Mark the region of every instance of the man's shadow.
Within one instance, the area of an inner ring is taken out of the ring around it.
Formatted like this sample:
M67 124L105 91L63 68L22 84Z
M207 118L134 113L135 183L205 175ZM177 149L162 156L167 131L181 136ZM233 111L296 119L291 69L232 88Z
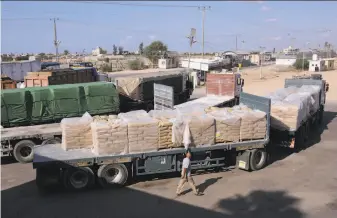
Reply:
M199 190L199 192L203 193L208 187L214 184L219 180L223 178L221 177L216 177L218 178L213 178L207 179L201 184L195 187ZM186 190L181 193L183 195L184 195L192 191L192 189L190 188ZM184 185L189 185L188 183Z

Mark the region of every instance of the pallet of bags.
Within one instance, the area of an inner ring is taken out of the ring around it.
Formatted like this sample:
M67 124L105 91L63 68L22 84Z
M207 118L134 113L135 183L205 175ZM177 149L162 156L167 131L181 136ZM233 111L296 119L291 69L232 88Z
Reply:
M61 122L62 136L62 145L61 145L64 150L76 149L85 148L92 148L93 145L91 127L91 123L93 120L89 113L85 113L82 117L67 118L63 118Z
M127 118L128 118L128 119L133 117L136 118L150 117L150 115L144 110L134 110L136 111L132 111L124 113L120 113L118 114L118 118L122 119Z
M148 113L152 118L153 118L159 121L158 125L159 129L159 141L158 148L161 149L172 148L177 147L181 147L183 143L173 143L172 136L172 130L174 122L176 119L177 115L177 111L175 110L153 110Z
M183 143L186 149L190 146L195 147L201 145L211 145L215 143L215 119L205 113L205 108L200 108L200 110L197 108L190 108L190 110L183 110L179 109L177 118L175 126L180 126L180 129L174 128L177 129L174 133L173 138L177 138L177 135L183 133Z
M233 109L232 114L240 118L241 118L240 133L240 139L241 141L248 140L261 139L265 138L267 129L267 120L266 113L258 110L254 110L248 109L244 107L239 107L241 108L237 108Z
M93 153L100 155L109 155L128 154L128 124L120 119L109 119L107 120L98 120L91 123L92 134L93 142Z
M215 141L216 143L233 142L238 142L240 139L240 134L241 118L232 114L232 113L228 111L228 108L219 108L209 112L208 115L209 115L215 119L215 129L216 127Z
M158 149L159 134L158 121L150 116L145 117L127 116L123 116L121 119L127 123L128 131L129 153L137 153L144 152L157 151Z

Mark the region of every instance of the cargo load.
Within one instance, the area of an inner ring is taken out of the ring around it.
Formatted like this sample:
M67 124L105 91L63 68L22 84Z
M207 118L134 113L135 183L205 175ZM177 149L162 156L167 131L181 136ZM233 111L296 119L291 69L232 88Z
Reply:
M144 152L153 151L157 151L158 149L159 134L158 121L150 117L125 117L121 119L127 123L128 128L128 132L129 152L132 153Z
M180 143L173 143L172 136L172 129L177 116L177 111L173 110L153 110L148 113L152 118L153 118L159 121L158 125L159 129L159 143L158 145L159 149L164 149L168 148L181 147L182 143L180 139Z
M111 119L107 121L102 120L91 123L92 134L93 140L93 152L98 155L102 155L106 154L111 155L126 154L129 152L128 137L128 126L126 122L124 122L120 119Z
M320 88L317 86L303 86L299 88L291 87L280 89L273 93L267 96L271 98L271 126L276 129L283 131L296 131L300 127L303 122L305 122L310 115L318 110L319 108Z
M96 81L96 74L95 68L84 68L74 69L69 68L65 69L59 69L47 70L36 72L28 72L26 77L25 78L25 86L28 87L40 87L52 85L59 85L66 84L83 83L92 82Z
M226 73L208 73L206 77L206 91L207 95L226 96L237 96L240 94L241 90L241 78L240 74Z
M1 112L2 114L1 125L5 127L20 126L45 123L60 122L62 118L73 117L77 117L82 116L86 111L93 115L108 114L119 114L119 97L115 87L112 83L102 82L95 83L75 84L58 85L45 87L33 87L21 89L3 90L1 94Z
M182 71L177 70L177 71L162 72L150 73L143 73L143 74L114 78L119 92L130 97L131 98L136 100L145 101L153 100L153 84L155 83L169 86L174 87L174 92L179 93L183 92L186 87L185 86L184 76Z
M93 119L90 114L86 113L81 117L65 118L61 120L62 138L62 148L65 150L75 149L88 148L92 148L93 144L91 126Z
M8 77L3 75L1 75L1 89L13 89L17 88L17 84L16 81L15 81Z
M29 125L31 121L32 107L32 102L29 90L23 89L10 89L6 90L1 90L1 124L3 127L14 126L25 125Z
M229 112L227 108L210 108L208 115L209 115L215 119L216 125L215 142L217 143L232 142L236 142L240 141L240 134L241 118L232 114L233 113Z

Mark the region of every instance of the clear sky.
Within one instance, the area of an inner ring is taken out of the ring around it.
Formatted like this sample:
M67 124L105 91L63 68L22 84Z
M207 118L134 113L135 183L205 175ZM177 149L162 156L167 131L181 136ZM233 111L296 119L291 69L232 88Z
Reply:
M192 26L197 30L196 43L192 50L196 52L201 52L202 31L202 13L197 8L189 7L169 7L169 5L187 6L211 6L211 10L206 12L205 21L205 51L219 51L235 49L235 34L241 34L238 38L238 50L255 50L262 46L270 50L274 48L278 50L291 45L302 48L306 42L311 42L307 47L317 47L327 41L337 47L337 1L314 1L310 2L278 1L249 1L244 2L232 1L193 1L157 2L153 1L123 2L132 5L122 5L110 2L62 2L50 1L20 2L2 1L1 14L1 44L2 53L36 52L54 52L53 39L54 35L52 22L49 18L58 17L57 28L61 52L67 49L71 52L82 52L84 48L88 53L98 45L112 53L112 44L124 46L125 50L133 51L137 50L140 41L147 45L153 40L160 40L167 44L170 50L183 51L188 51L188 42L186 37L189 33ZM150 4L147 6L138 6L142 4Z

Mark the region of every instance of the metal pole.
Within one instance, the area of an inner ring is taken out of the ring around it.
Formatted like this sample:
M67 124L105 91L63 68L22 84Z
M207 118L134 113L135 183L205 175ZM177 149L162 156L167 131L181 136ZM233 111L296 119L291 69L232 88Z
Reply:
M235 36L236 38L236 52L237 50L237 35Z
M56 57L56 61L59 61L58 54L59 56L58 47L60 43L57 38L57 31L56 20L60 20L58 18L54 18L49 20L53 20L54 26L54 42Z
M206 11L205 7L203 7L202 14L203 14L202 17L202 58L204 58L204 31L205 17L205 9Z

